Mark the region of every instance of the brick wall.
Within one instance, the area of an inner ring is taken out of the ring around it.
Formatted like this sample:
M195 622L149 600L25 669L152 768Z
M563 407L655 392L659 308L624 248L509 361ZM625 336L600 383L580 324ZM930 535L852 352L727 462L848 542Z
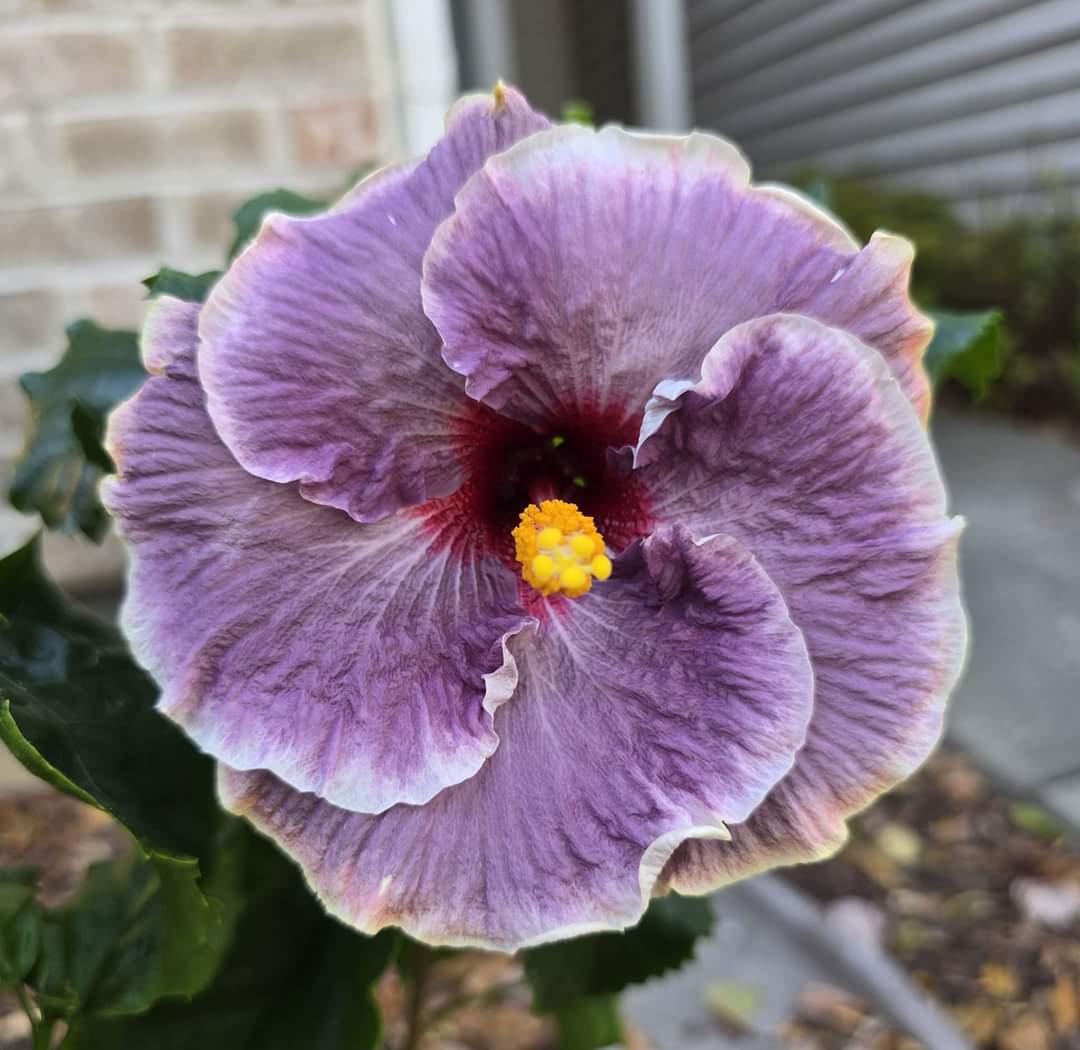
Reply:
M23 407L15 382L20 371L49 367L63 346L62 325L87 314L110 326L136 326L142 311L139 281L165 263L188 270L217 267L230 238L229 214L242 199L278 185L315 195L335 192L349 170L398 154L402 137L396 115L405 103L392 44L393 0L0 0L0 464L6 485L8 465L22 443ZM33 520L2 510L0 540L4 549L35 526Z

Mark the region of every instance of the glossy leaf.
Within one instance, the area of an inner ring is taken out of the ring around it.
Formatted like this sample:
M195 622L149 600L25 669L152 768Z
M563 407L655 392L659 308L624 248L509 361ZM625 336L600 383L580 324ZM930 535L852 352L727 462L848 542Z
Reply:
M219 905L206 901L197 887L198 866L160 859L148 859L133 851L117 860L92 867L79 894L70 903L43 916L40 955L28 980L45 1017L69 1019L82 1015L115 1016L142 1013L163 996L190 995L202 988L215 973L221 954L215 931L221 928Z
M222 275L222 271L208 271L196 276L164 266L159 272L143 280L142 284L148 289L148 298L154 298L165 295L192 302L203 302L213 286Z
M0 985L11 985L21 981L30 971L36 961L40 939L41 913L34 897L38 870L28 867L0 869Z
M554 1017L558 1034L558 1043L560 1050L602 1050L602 1048L623 1045L623 1036L615 996L600 997L579 999L555 1012Z
M77 400L73 405L71 417L72 429L77 442L88 463L99 468L101 472L106 474L115 472L115 465L104 446L104 420Z
M638 983L680 966L692 957L697 939L709 933L714 919L707 899L671 895L654 901L637 927L623 933L601 933L532 948L523 953L526 975L533 989L535 1008L543 1012L561 1010L581 998L616 994L629 985Z
M219 816L213 793L211 764L154 707L157 687L133 660L117 630L70 602L43 574L35 540L0 561L0 736L25 767L48 783L115 816L138 840L146 855L95 870L78 900L69 908L48 915L42 929L42 949L34 981L50 1011L61 1017L86 1009L121 1012L144 1010L162 994L193 994L212 976L220 957L224 932L220 907L202 893L198 857L207 853ZM98 943L109 953L109 970L103 973L93 954ZM112 941L128 946L119 955Z
M957 379L977 398L983 398L1004 367L1005 345L1000 314L996 311L961 313L937 311L931 312L936 324L935 334L925 356L924 363L933 384L938 387L947 378Z
M101 433L108 411L135 391L144 379L135 332L103 329L91 321L82 320L68 327L68 347L58 365L47 372L23 374L20 383L31 404L31 424L28 440L16 469L9 495L14 506L27 513L39 513L48 527L66 532L80 531L92 539L101 539L109 521L95 490L103 471L101 459L88 458L72 416L79 407L83 439L90 432Z
M288 215L301 216L322 212L329 206L328 202L306 197L288 190L280 188L255 197L241 205L233 215L233 220L236 230L235 238L229 252L230 262L242 251L255 236L265 216L271 212L280 212Z
M180 731L155 710L156 685L132 658L119 631L68 600L43 574L36 540L0 560L0 733L0 737L29 770L53 785L103 809L124 824L146 849L182 858L201 855L216 823L218 810L213 791L211 760L197 752Z
M344 928L323 913L291 863L244 826L236 825L228 833L233 842L227 853L237 881L235 901L243 902L235 919L234 940L214 983L189 1003L163 1002L141 1017L112 1021L89 1017L75 1023L64 1050L122 1050L144 1046L162 1050L290 1050L370 1050L380 1044L382 1024L370 989L392 958L398 935L388 930L371 939Z

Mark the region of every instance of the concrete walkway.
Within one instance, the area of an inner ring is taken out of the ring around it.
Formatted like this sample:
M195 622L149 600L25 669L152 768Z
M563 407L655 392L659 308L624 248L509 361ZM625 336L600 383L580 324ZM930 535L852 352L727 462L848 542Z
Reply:
M935 437L955 512L964 515L969 524L961 543L961 567L972 634L967 670L955 694L948 724L948 734L1005 784L1038 798L1080 829L1080 447L1042 431L983 416L943 414L935 423Z
M826 910L778 876L765 874L723 890L712 899L717 922L710 939L697 945L694 960L679 971L628 989L621 1004L626 1018L646 1035L654 1050L781 1050L791 1044L779 1036L784 1025L792 1017L801 994L809 985L825 983L857 997L929 1050L969 1050L969 1044L939 1007L928 1000L880 945L866 922L837 904ZM711 994L724 985L748 995L745 1032L726 1032L710 1003Z

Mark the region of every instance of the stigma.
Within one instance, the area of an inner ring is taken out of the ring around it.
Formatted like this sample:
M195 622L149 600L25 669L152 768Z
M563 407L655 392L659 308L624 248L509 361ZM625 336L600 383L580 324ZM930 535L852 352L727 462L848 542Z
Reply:
M519 524L514 528L515 555L522 567L522 578L543 595L564 594L571 598L581 596L591 589L594 580L603 581L611 577L612 563L605 553L605 544L591 517L582 514L575 504L558 500L546 500L537 505L532 503L521 512Z

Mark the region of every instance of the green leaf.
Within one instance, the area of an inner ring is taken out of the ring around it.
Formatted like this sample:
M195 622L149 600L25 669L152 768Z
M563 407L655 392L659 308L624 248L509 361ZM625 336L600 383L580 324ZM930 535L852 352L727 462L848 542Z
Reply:
M960 381L976 398L984 397L995 379L1002 373L1005 357L1005 344L1000 313L993 311L962 313L932 311L931 315L936 323L935 333L924 359L925 366L935 387L949 377Z
M36 539L0 562L0 738L29 770L54 786L113 815L137 838L146 855L96 868L79 898L68 908L47 915L34 979L43 1009L63 1018L83 1009L115 1013L142 1011L161 995L193 994L211 978L223 951L224 926L220 906L202 893L198 857L207 854L220 816L213 794L212 765L154 708L157 692L152 680L134 662L117 630L74 605L44 576Z
M578 124L589 127L593 126L595 122L593 107L586 99L571 98L566 100L563 104L561 116L564 122Z
M0 869L0 985L11 985L21 982L30 971L37 957L41 930L41 915L35 899L35 890L38 874L37 869L26 867Z
M76 400L72 408L71 420L73 433L86 460L106 474L115 472L115 465L104 446L104 421Z
M280 189L261 194L241 205L232 217L237 231L228 255L230 262L241 252L256 235L265 215L271 212L279 212L289 215L300 216L314 214L325 210L329 206L328 202L306 197L288 190Z
M157 691L152 679L135 663L117 629L71 603L43 574L36 539L0 561L0 737L26 767L47 782L108 812L126 826L147 850L177 857L197 857L206 849L217 819L211 760L197 751L176 727L155 710Z
M555 1012L554 1017L558 1033L560 1050L598 1050L605 1047L623 1045L623 1035L618 1015L616 999L613 995L593 998L579 999Z
M75 1023L63 1050L128 1050L132 1047L152 1047L158 1050L279 1050L373 1050L381 1041L381 1021L370 989L391 960L399 938L390 930L370 939L347 929L328 917L308 892L295 868L266 842L256 837L246 826L234 825L229 832L232 843L228 853L237 884L234 900L245 902L236 918L232 945L213 983L189 1003L161 1002L143 1016L121 1020L83 1019Z
M34 990L39 1008L46 1017L68 1019L89 1014L106 1017L142 1013L163 996L191 995L203 988L215 973L223 949L215 932L221 929L220 904L208 902L197 889L198 865L161 858L148 859L134 851L114 861L92 866L78 896L63 907L44 914L40 954L28 981Z
M200 303L204 302L211 288L222 275L222 271L209 271L196 275L189 274L164 266L159 272L143 280L143 284L148 290L148 297L152 298L167 295L187 301Z
M1009 806L1009 816L1014 827L1045 839L1055 840L1063 836L1063 828L1061 822L1045 809L1037 804L1023 801L1014 801Z
M135 391L146 376L139 359L137 336L132 332L103 329L89 320L75 322L67 329L68 347L57 366L47 372L23 374L20 383L31 404L31 429L10 489L10 501L21 511L40 514L47 527L67 532L80 531L92 539L101 540L109 520L97 497L96 485L103 472L100 459L88 459L72 418L77 405L93 425L88 427L84 418L80 425L83 433L101 433L108 411Z
M710 1010L726 1029L735 1033L743 1033L751 1029L761 1010L763 997L762 990L756 986L733 980L722 980L708 983L705 990L705 1000Z
M709 933L714 919L707 899L671 895L654 901L637 927L623 933L602 933L536 947L523 952L526 975L533 989L535 1009L543 1012L561 1009L582 998L616 994L629 985L638 983L680 966L693 957L695 941Z

